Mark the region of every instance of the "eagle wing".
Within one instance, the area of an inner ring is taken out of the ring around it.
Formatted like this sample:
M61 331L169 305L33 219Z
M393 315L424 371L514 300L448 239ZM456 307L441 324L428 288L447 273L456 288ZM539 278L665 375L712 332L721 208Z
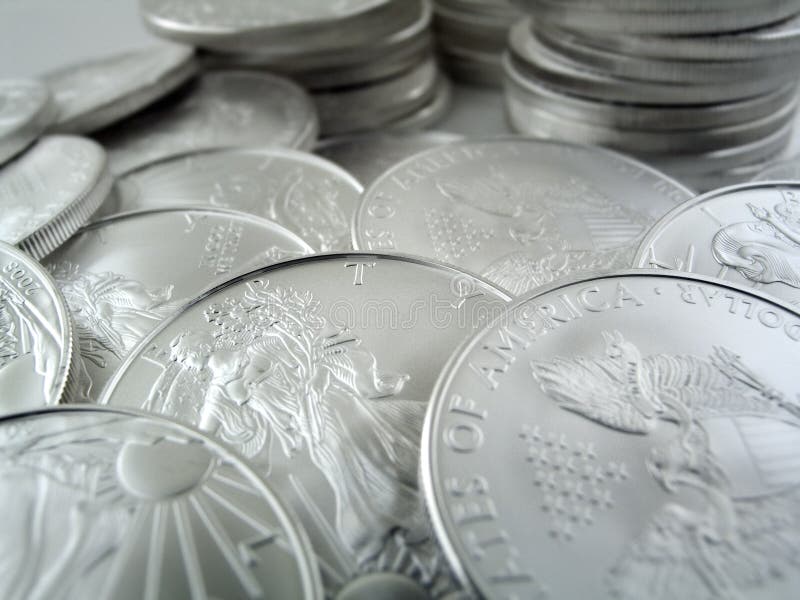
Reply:
M581 415L608 427L631 433L644 434L651 430L651 424L626 397L624 385L624 375L613 361L605 358L589 359L580 357L567 359L558 357L551 361L531 361L531 369L543 392L564 409Z

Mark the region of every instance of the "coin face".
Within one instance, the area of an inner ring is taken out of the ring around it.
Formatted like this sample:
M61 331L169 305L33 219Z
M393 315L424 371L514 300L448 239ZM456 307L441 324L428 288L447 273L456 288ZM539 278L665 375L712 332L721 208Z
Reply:
M101 220L81 230L45 262L67 302L75 324L83 369L81 387L75 400L94 401L118 366L145 336L162 321L205 290L238 274L279 261L311 253L311 248L294 234L270 221L223 209L173 209L140 212Z
M674 209L655 225L642 242L634 262L635 266L651 268L664 268L712 276L745 285L795 305L800 305L800 183L765 183L746 184L712 191Z
M35 140L52 121L56 115L50 92L43 83L33 80L0 80L0 165L7 161Z
M56 404L76 385L74 364L73 331L67 307L53 280L41 265L16 248L0 242L0 415L21 410L29 410Z
M49 136L39 140L30 150L4 167L0 173L0 209L3 215L0 225L0 241L17 245L36 259L41 259L69 238L92 214L107 196L112 184L105 152L100 145L90 139L73 136Z
M451 268L411 258L364 254L330 254L287 262L229 282L201 298L156 330L121 368L99 401L103 404L142 408L186 421L219 438L247 457L294 508L309 534L321 564L325 586L330 596L358 581L364 598L387 597L408 589L439 595L452 588L449 572L431 533L418 490L419 436L431 388L448 354L483 321L503 307L507 297L489 284Z
M377 179L365 193L354 224L354 241L359 249L403 252L440 259L481 275L516 295L579 272L628 268L641 237L656 220L675 205L692 197L692 193L667 177L631 159L595 148L517 138L503 138L458 142L423 152L394 166Z
M161 45L156 47L116 55L106 58L64 68L46 75L46 81L53 93L59 116L53 128L61 132L76 133L85 133L104 127L137 111L178 87L196 72L192 48L175 45Z
M460 577L487 598L789 598L800 581L800 570L792 558L800 527L795 508L800 496L800 471L795 467L800 428L796 366L800 357L800 315L782 305L722 283L649 272L630 272L556 286L520 302L456 353L437 384L423 438L423 483L437 533Z
M462 139L462 136L445 132L432 131L404 134L391 134L377 133L331 138L318 144L314 152L341 166L365 185L371 184L378 176L397 163L419 152Z
M126 174L118 180L116 199L103 209L104 213L182 205L206 205L233 209L268 218L290 229L319 251L347 250L351 248L350 225L363 189L351 175L330 162L307 153L274 148L251 148L198 153L154 163Z
M148 163L185 153L229 147L257 146L266 143L276 146L305 148L312 146L317 136L318 125L315 109L308 95L299 87L287 79L265 73L242 71L212 71L201 76L193 86L177 98L167 101L116 126L98 133L97 138L108 150L112 169L115 173L123 173Z
M67 599L94 597L129 599L146 597L193 598L321 598L317 567L304 534L264 482L237 455L191 429L162 418L89 406L20 414L0 420L0 499L6 519L1 544L7 576L0 583L3 598L57 597Z

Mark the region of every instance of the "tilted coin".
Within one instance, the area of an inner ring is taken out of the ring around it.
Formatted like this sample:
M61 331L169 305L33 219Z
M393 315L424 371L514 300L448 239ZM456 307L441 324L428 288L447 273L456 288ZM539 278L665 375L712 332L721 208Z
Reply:
M380 15L405 2L382 0L343 0L335 2L324 0L302 0L289 3L278 0L208 0L200 4L191 0L140 0L140 6L146 25L158 35L202 47L216 48L228 51L246 49L252 51L260 45L271 46L294 36L294 44L298 46L298 39L307 45L314 41L313 35L321 29L341 32L370 19L373 14Z
M720 282L639 271L558 285L522 301L455 353L438 383L425 426L422 463L424 491L438 535L459 577L488 598L586 598L628 600L646 598L792 598L800 581L800 569L794 559L800 540L798 448L800 444L800 390L796 375L800 352L800 315L783 305Z
M350 87L315 93L313 97L319 114L321 133L326 136L343 135L380 128L419 109L432 99L437 89L439 74L435 59L430 55L406 71L399 74L394 77L358 87Z
M412 258L366 254L330 254L286 262L234 280L205 295L154 332L124 364L99 401L104 404L142 408L190 422L225 441L251 461L299 515L317 553L328 595L361 589L360 598L439 596L451 588L450 573L432 536L418 490L419 440L424 412L437 374L450 352L482 322L505 306L506 296L488 283L449 267Z
M82 229L45 262L67 302L75 324L80 355L83 361L81 388L73 400L89 401L96 399L117 368L144 337L166 318L207 289L241 273L283 260L309 254L312 249L294 234L268 220L222 209L185 208L144 211L100 220Z
M0 80L0 166L23 150L38 137L57 115L50 91L42 82L31 80Z
M301 599L322 597L317 566L304 534L270 488L236 454L194 430L162 418L132 412L87 406L60 408L20 414L0 420L0 501L5 519L1 543L5 576L0 582L0 594L5 599L56 598L80 600L93 597L126 600L145 598L246 598Z
M315 108L309 96L298 86L287 79L265 73L245 71L212 71L204 74L185 92L115 126L98 133L97 138L108 150L112 170L118 175L151 162L180 154L220 148L253 146L266 144L285 147L310 148L316 140L318 124Z
M41 139L30 149L0 170L0 241L16 245L36 259L41 259L67 240L82 224L86 222L106 198L112 185L106 154L102 147L90 139L74 136L48 136Z
M0 242L0 415L21 410L28 410L56 404L77 385L75 364L76 352L73 328L67 306L51 277L41 265L16 248Z
M191 77L197 69L191 48L174 45L162 45L153 48L125 53L60 69L46 75L45 80L52 91L59 116L51 129L61 132L70 133L84 133L94 131L130 115L177 88Z
M461 140L462 136L445 132L433 131L425 131L417 133L401 134L374 133L325 139L313 151L341 166L365 185L372 183L377 177L400 161L424 150L456 141Z
M673 269L726 279L739 284L752 286L757 291L800 306L800 182L767 182L740 185L716 190L700 196L672 210L655 225L642 242L634 262L637 267Z
M769 0L714 7L709 7L704 4L687 6L681 10L661 5L650 10L631 10L627 7L612 8L596 2L582 3L563 2L563 0L526 0L517 4L542 20L563 28L611 33L632 33L661 34L681 36L722 34L730 32L749 30L773 24L794 16L799 11L795 0Z
M436 258L482 275L515 295L578 272L628 268L640 240L652 223L677 204L693 197L693 193L653 169L624 156L596 148L518 138L498 138L456 142L415 155L386 171L365 192L354 223L354 242L357 248L372 251L395 251Z
M102 209L105 214L138 209L186 205L206 205L229 208L269 218L293 231L318 251L350 250L350 225L363 189L351 175L327 160L302 152L273 148L251 148L198 153L157 162L126 174L118 180L116 198Z
M440 73L434 86L431 99L426 103L412 112L388 123L385 128L388 133L401 134L411 132L417 132L431 128L437 125L450 113L453 99L453 87L449 79Z
M772 162L766 165L753 177L752 181L800 181L800 163L794 158L780 161Z

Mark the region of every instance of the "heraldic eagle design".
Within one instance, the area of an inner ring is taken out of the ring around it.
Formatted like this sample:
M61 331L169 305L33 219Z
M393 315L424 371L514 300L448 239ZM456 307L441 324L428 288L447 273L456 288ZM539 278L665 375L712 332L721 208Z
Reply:
M645 598L681 598L686 600L743 599L758 588L769 586L800 570L800 430L800 410L749 370L735 353L716 346L709 357L657 354L645 356L618 332L604 332L605 356L564 358L531 362L532 373L546 395L566 410L623 433L645 435L665 426L677 429L671 440L655 444L645 459L648 470L671 497L618 560L606 578L612 597L630 600ZM701 500L682 504L688 493Z

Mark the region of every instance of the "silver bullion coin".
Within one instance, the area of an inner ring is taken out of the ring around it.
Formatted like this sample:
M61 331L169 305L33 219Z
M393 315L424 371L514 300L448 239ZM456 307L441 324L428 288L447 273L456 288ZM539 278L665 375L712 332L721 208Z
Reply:
M350 228L363 188L352 175L325 159L304 152L273 148L250 148L197 153L157 162L126 174L118 179L115 198L102 209L103 214L148 208L187 205L206 205L233 209L268 218L295 232L317 251L351 250Z
M240 457L220 444L183 425L151 415L91 406L50 409L20 414L0 420L0 499L5 523L0 541L5 576L0 581L0 595L6 599L52 598L80 600L93 597L126 600L145 598L270 598L276 600L322 598L317 566L304 532L268 486Z
M770 0L713 7L702 5L691 5L680 11L664 6L655 7L651 10L632 10L627 6L615 9L603 4L592 2L580 4L555 0L528 0L517 3L531 14L536 14L537 18L566 29L616 33L660 34L683 36L696 35L711 35L753 29L773 24L797 15L798 9L796 0Z
M757 291L800 306L800 182L761 182L746 184L715 190L681 205L663 217L651 230L642 242L634 262L638 267L671 269L710 276L753 287Z
M100 145L89 139L76 136L48 136L41 139L30 149L0 170L0 241L18 246L36 259L41 259L67 240L80 226L86 222L107 197L112 184L106 153Z
M701 278L692 279L639 271L562 284L522 301L455 353L437 384L423 434L423 485L439 539L462 581L473 585L484 598L708 599L712 598L793 599L800 581L796 552L800 540L798 446L800 442L800 405L796 371L800 355L800 315L786 307L740 288Z
M44 83L34 80L0 80L0 166L23 150L36 139L56 117L55 106L50 91Z
M380 14L403 2L384 0L296 0L292 2L277 0L207 0L201 3L190 0L140 0L140 9L146 25L159 36L202 47L217 48L223 50L253 49L254 41L258 45L283 42L287 36L300 36L301 40L309 34L313 35L320 29L348 29L359 24L365 19L368 24L373 13Z
M97 134L97 138L108 150L112 171L119 174L158 160L189 152L230 147L241 147L267 144L276 146L306 149L316 141L318 122L313 102L306 92L288 79L266 73L250 71L212 71L204 74L186 91L150 109Z
M373 133L326 139L317 144L314 152L339 165L354 176L365 185L371 184L378 176L397 163L421 151L463 139L463 136L446 132L434 131L423 131L416 133L403 134L381 133Z
M651 225L676 205L695 195L664 175L632 159L602 149L545 141L511 137L456 142L417 154L386 171L366 190L354 222L354 242L357 248L368 251L394 251L435 258L479 274L516 295L576 273L629 267L639 242Z
M403 134L413 132L419 132L434 127L444 119L450 113L453 99L453 86L447 77L440 73L435 84L432 97L427 103L410 113L388 123L384 129L388 133Z
M796 157L788 160L775 161L763 166L754 176L751 180L760 182L767 181L800 181L800 162Z
M309 254L313 250L298 237L273 222L242 213L221 209L187 208L136 212L100 220L82 229L44 262L68 304L73 319L82 363L80 388L70 401L94 401L118 367L143 338L161 322L206 290L241 273L283 260Z
M413 258L368 254L328 254L291 261L233 280L204 296L158 328L123 365L100 398L101 404L141 408L184 420L231 445L246 457L299 515L316 551L328 595L343 598L424 598L426 593L438 597L452 589L450 573L433 538L418 490L419 440L428 398L443 363L457 345L506 304L507 296L488 283L450 267Z
M104 127L136 112L177 88L195 74L197 69L192 48L163 44L155 47L125 53L63 68L45 75L44 79L52 91L58 111L58 118L50 129L64 133L87 133Z
M323 136L345 135L384 127L394 120L408 115L428 103L435 95L440 74L435 58L430 53L423 60L409 69L391 78L357 87L350 87L314 93L313 97L319 114L321 132Z
M22 410L29 410L59 403L64 395L70 392L76 383L74 334L68 308L53 279L40 264L13 246L0 242L0 415Z

